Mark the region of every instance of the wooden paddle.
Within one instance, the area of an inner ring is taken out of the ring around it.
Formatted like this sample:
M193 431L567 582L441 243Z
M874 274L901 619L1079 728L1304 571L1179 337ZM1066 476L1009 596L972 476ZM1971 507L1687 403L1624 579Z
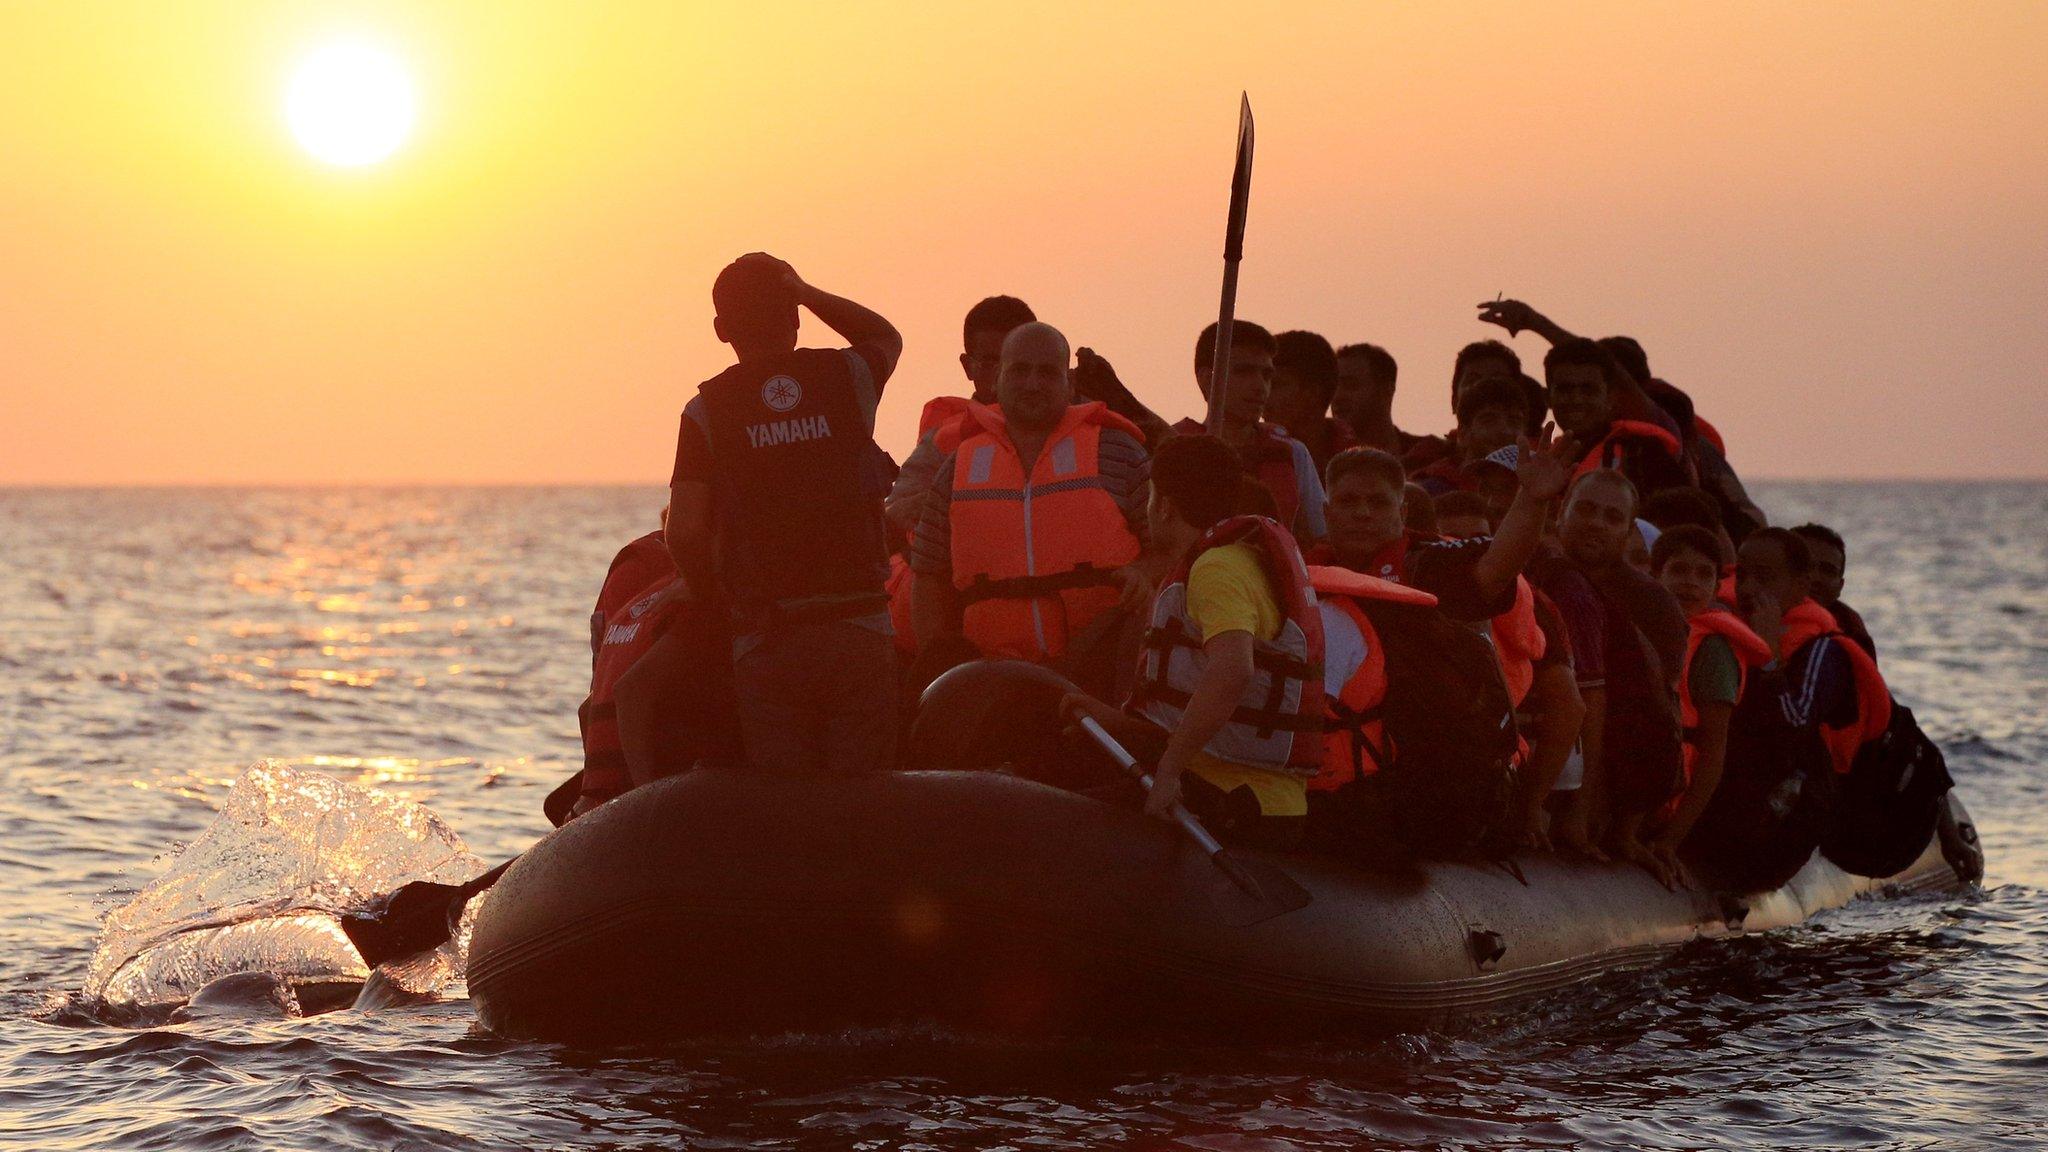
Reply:
M1186 807L1176 802L1169 811L1175 823L1237 887L1269 908L1273 915L1298 910L1311 902L1312 896L1286 873L1273 865L1232 855ZM1153 777L1094 717L1084 715L1079 718L1079 725L1102 750L1109 755L1149 793L1154 786Z

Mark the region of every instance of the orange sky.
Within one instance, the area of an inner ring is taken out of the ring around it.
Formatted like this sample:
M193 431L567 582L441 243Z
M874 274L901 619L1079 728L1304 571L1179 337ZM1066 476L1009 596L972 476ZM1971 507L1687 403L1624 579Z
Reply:
M727 361L710 333L708 283L727 258L760 247L895 319L909 346L884 408L883 444L902 454L923 399L957 389L960 315L983 294L1009 291L1112 361L1167 416L1192 412L1191 340L1214 311L1237 90L1250 89L1261 131L1239 315L1388 346L1402 364L1396 419L1413 431L1446 426L1449 362L1460 343L1489 335L1471 305L1505 290L1587 334L1632 333L1727 435L1735 463L1751 476L2048 476L2048 8L2039 5L1597 6L1132 5L832 7L467 3L306 3L10 4L0 15L0 384L5 398L0 483L664 482L681 402ZM282 123L281 95L295 57L340 33L373 37L413 70L420 127L394 158L368 169L329 169L305 155Z

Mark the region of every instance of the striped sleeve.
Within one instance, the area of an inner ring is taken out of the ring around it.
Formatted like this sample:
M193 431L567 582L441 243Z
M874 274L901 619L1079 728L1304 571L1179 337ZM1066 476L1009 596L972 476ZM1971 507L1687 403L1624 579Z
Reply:
M1146 542L1150 459L1143 446L1136 438L1117 430L1105 430L1098 445L1098 464L1103 481L1122 512L1130 529L1142 542Z
M929 502L916 527L909 552L909 562L913 571L921 574L951 577L950 507L957 453L945 458L933 478L929 490L935 498Z

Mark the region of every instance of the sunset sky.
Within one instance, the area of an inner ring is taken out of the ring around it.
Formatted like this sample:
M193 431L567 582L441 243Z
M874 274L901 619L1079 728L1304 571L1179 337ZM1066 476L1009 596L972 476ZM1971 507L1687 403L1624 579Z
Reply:
M982 295L1008 291L1111 361L1166 416L1193 412L1192 338L1214 314L1237 92L1250 91L1260 132L1239 315L1389 347L1402 365L1396 420L1413 432L1442 429L1455 349L1491 334L1472 306L1505 291L1586 334L1630 333L1726 434L1734 462L1749 476L2048 476L2048 5L1076 5L1072 6L299 3L16 3L0 8L0 428L0 483L665 482L681 403L729 360L710 332L709 282L731 256L762 248L895 320L908 347L883 409L882 443L902 455L924 399L964 387L956 362L961 314ZM338 38L373 43L405 66L418 98L415 130L384 162L347 169L316 160L287 127L283 95L300 60Z

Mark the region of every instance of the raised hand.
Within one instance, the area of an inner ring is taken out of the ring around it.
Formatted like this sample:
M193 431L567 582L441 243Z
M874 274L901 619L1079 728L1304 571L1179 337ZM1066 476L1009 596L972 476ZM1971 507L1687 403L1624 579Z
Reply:
M1535 328L1547 322L1545 317L1527 304L1517 300L1503 299L1479 304L1480 313L1477 318L1482 322L1496 325L1506 329L1512 338L1522 331Z
M1536 437L1518 436L1516 476L1522 491L1538 500L1548 501L1563 493L1570 482L1572 455L1570 438L1556 439L1554 435L1555 424L1547 422Z
M764 252L751 252L740 257L735 263L752 265L759 264L772 267L778 271L784 287L792 291L803 287L803 281L789 263Z

